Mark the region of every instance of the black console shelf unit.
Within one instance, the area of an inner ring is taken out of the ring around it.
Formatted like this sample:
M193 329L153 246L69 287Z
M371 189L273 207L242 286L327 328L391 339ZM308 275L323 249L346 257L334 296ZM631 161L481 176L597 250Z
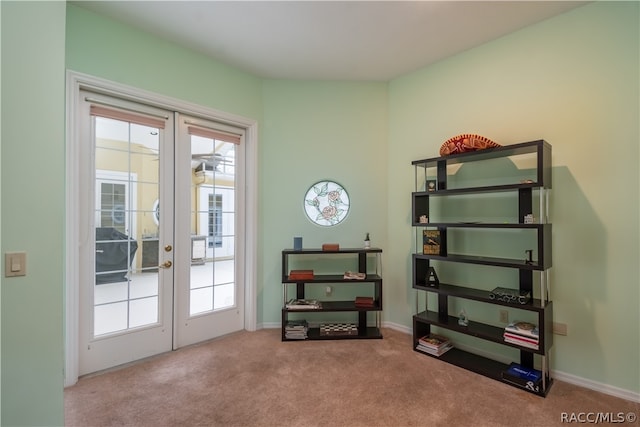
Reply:
M534 355L539 356L543 379L536 389L532 390L504 381L502 374L510 365L455 347L436 358L543 397L547 395L552 384L548 355L553 343L553 303L548 299L549 281L549 270L552 266L551 235L553 226L547 221L548 191L552 188L551 147L546 141L539 140L455 155L412 161L415 171L416 191L412 193L412 225L416 233L416 247L412 259L412 287L426 296L435 294L437 301L437 310L430 309L426 300L424 312L418 309L418 297L416 301L416 313L413 317L413 349L430 357L436 357L420 351L417 347L420 338L431 333L431 326L518 349L520 356L515 362L530 368L534 367ZM441 262L473 264L518 270L518 282L510 286L513 290L528 291L532 297L539 284L538 296L525 304L506 302L493 299L490 290L475 289L468 286L439 282L429 284L429 272ZM449 298L477 301L489 305L506 307L535 314L539 331L538 349L534 349L507 342L503 339L504 327L471 321L465 326L460 325L457 317L449 314ZM493 193L513 193L518 217L506 222L480 222L428 221L432 199L463 195L488 195ZM467 230L481 229L499 232L503 230L528 230L536 235L532 244L535 257L514 259L500 257L451 253L447 230L456 229L458 237ZM453 165L498 159L517 160L519 156L527 156L527 161L534 164L525 177L514 182L508 182L514 177L506 177L502 182L499 175L491 185L451 185ZM438 249L434 254L423 249L423 234L424 230L437 230L440 240ZM534 217L535 195L539 196L538 215Z
M288 249L282 251L282 273L283 295L282 322L282 341L297 341L299 340L286 338L285 328L291 313L348 312L353 312L357 314L357 335L321 335L318 327L310 327L307 332L307 340L365 339L382 339L382 334L380 328L380 314L382 310L382 278L379 273L381 260L382 248L346 248L337 250L307 249L296 250ZM326 300L321 301L321 308L301 309L287 309L286 304L290 297L287 291L288 286L295 286L295 299L305 299L305 291L307 286L321 284L335 284L339 286L347 286L359 283L368 283L371 287L370 295L374 300L373 306L369 307L356 306L355 300L339 301ZM343 259L347 262L357 260L357 272L366 274L365 279L344 279L344 273L314 274L313 279L298 280L289 278L291 257L330 257ZM376 326L367 326L367 312L376 312ZM375 257L375 272L369 271L370 257Z

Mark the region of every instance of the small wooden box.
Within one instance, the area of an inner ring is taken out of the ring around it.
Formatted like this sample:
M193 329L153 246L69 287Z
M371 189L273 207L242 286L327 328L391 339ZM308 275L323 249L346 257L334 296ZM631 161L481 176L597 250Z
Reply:
M289 274L289 280L313 280L314 278L314 271L312 270L291 270Z
M339 244L335 243L324 243L326 244L322 244L322 250L325 251L339 251Z

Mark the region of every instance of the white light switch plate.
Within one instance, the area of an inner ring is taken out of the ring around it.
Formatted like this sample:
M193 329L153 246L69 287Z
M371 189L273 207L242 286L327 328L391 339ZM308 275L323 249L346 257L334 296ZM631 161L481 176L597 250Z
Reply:
M14 252L12 253L5 253L5 277L26 276L26 252Z

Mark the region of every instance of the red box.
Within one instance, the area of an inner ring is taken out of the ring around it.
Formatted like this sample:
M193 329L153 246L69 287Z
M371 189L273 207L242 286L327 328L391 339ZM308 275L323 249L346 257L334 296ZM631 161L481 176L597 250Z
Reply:
M326 244L322 244L322 250L325 251L339 251L339 244L335 243L324 243Z
M289 276L289 280L310 280L314 279L314 274L313 270L291 270Z

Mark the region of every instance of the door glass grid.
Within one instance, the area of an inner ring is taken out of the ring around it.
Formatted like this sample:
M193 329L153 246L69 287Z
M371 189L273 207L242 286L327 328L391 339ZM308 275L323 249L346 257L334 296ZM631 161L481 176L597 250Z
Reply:
M126 185L112 182L101 182L101 189L100 224L104 227L112 227L122 233L126 233L127 230L125 222L126 192Z
M96 254L96 266L94 288L94 337L159 323L158 238L159 227L157 207L159 195L159 153L160 129L125 121L97 116L95 123L96 212L95 216Z
M235 160L235 144L213 138L191 135L191 163L192 177L191 200L192 265L190 271L190 315L193 316L235 306L236 302L235 287ZM203 258L199 258L198 250L200 242L205 242L203 250Z
M209 226L208 231L208 247L212 248L214 247L222 247L222 225L223 221L222 216L222 194L209 194L209 211L208 222Z

